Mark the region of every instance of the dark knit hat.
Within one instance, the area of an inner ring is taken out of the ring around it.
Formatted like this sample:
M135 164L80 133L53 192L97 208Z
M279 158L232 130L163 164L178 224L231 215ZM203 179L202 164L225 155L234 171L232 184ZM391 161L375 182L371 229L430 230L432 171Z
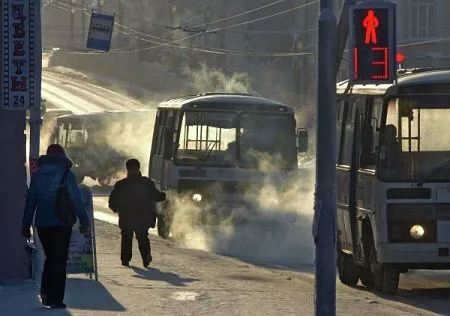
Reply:
M62 146L58 144L52 144L48 146L47 151L47 155L50 156L66 156L66 154Z
M138 160L136 159L130 159L126 162L126 166L127 170L134 169L140 169L140 164Z

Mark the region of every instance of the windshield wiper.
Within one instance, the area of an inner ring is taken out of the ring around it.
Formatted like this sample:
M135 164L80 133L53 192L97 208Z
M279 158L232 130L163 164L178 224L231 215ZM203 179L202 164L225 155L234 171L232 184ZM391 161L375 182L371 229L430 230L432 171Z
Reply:
M195 168L200 169L205 163L209 157L213 149L215 148L216 142L212 142L212 145L210 150L209 147L209 143L207 149L208 150L209 150L205 155L198 160L198 164L195 167Z
M450 159L449 159L442 165L438 167L433 170L427 175L423 177L420 179L419 180L417 184L419 186L421 186L431 178L438 173L450 166Z

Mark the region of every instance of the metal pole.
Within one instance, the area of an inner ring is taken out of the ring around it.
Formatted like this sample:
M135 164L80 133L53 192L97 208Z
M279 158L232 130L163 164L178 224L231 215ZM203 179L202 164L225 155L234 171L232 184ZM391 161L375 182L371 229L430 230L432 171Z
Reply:
M336 132L335 128L336 120L336 39L337 35L336 18L332 10L332 4L330 0L321 0L321 12L318 23L317 72L317 115L318 119L317 132L317 151L315 209L313 232L315 244L315 315L336 315L336 190Z
M37 162L40 152L40 133L42 120L41 119L41 84L42 62L42 37L41 24L42 18L40 4L36 9L35 45L35 54L34 58L35 62L35 107L30 109L29 130L29 170L30 178L33 173L36 172ZM36 270L34 278L39 282L43 265L43 249L37 234L37 229L33 226L33 239L36 250Z
M28 276L29 267L27 264L25 245L25 239L21 236L22 220L26 190L26 181L27 179L25 165L26 150L24 130L25 130L25 111L18 111L4 110L0 109L0 171L2 182L0 185L0 198L1 202L0 213L0 251L2 259L0 262L0 284L18 280L25 280Z
M75 10L72 6L70 9L69 15L70 13L70 25L69 42L69 48L73 49L74 47L74 20Z
M81 19L82 37L82 41L86 41L86 0L82 0L82 4L81 15ZM81 46L80 48L82 48Z
M341 11L339 19L337 28L338 28L337 52L336 73L338 72L340 67L343 55L345 51L345 48L349 33L349 0L344 0Z

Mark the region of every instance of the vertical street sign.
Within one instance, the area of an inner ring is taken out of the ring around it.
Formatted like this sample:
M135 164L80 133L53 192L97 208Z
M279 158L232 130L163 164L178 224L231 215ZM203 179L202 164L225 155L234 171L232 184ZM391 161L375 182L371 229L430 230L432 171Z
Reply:
M91 17L88 36L86 48L93 49L105 51L110 51L111 41L114 25L114 16L105 14L98 13L93 11Z
M372 84L393 83L396 79L396 43L395 12L396 6L393 2L386 0L369 0L350 6L350 34L349 38L350 68L350 73L349 77L351 83Z
M40 2L33 0L24 1L22 0L3 0L3 82L2 87L3 97L2 108L9 110L27 110L36 106L37 98L40 98L40 93L38 93L36 83L40 76L40 67L36 70L36 62L40 62L41 58L40 53L35 51L39 46L36 47L36 29L39 18L35 15L39 10ZM39 58L35 57L39 54Z

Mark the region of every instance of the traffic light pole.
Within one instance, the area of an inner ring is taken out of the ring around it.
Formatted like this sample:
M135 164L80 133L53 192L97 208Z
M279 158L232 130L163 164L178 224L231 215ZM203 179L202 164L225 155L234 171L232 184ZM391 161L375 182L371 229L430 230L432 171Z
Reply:
M315 210L313 229L313 234L315 245L315 315L335 315L336 311L336 157L336 63L336 43L337 33L336 18L332 10L332 0L321 0L320 5L321 11L318 22L317 73L317 115L318 119L317 128L317 144Z

